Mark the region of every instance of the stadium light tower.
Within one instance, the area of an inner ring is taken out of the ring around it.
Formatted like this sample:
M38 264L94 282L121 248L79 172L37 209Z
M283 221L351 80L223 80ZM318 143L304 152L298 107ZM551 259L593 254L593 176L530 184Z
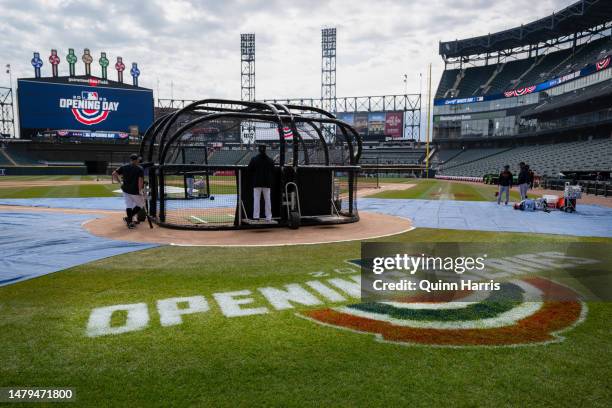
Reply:
M17 137L17 133L15 128L12 81L12 72L10 63L5 65L6 73L9 77L9 88L0 87L0 137Z
M322 108L331 112L336 112L336 28L322 28L322 54L321 77L321 96ZM330 141L335 133L333 128L329 126L324 126L326 136Z
M241 100L246 101L255 101L255 34L241 34Z
M241 101L255 101L255 33L250 33L248 34L241 34ZM250 144L255 141L255 123L251 122L243 122L241 132L242 140Z
M15 129L14 112L13 100L12 91L12 85L11 88L0 87L0 137L16 137ZM7 64L7 74L10 69Z

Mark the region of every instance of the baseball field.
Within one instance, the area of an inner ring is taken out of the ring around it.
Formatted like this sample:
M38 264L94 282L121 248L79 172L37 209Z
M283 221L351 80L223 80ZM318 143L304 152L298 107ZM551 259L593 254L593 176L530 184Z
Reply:
M205 406L209 407L264 406L394 407L402 406L476 406L566 406L607 407L612 399L610 376L612 372L612 304L601 301L573 301L570 306L546 305L533 316L520 319L507 327L462 329L459 319L478 322L483 311L475 307L459 315L442 309L434 317L418 316L432 324L425 328L376 324L338 312L359 303L360 241L312 245L227 247L164 245L106 258L17 283L0 286L0 387L74 387L77 406ZM551 234L416 227L411 231L371 241L409 243L421 242L482 243L504 246L514 243L598 243L612 246L612 238ZM4 178L0 183L0 198L37 198L112 197L116 186L104 180L70 177L42 178ZM402 200L494 201L494 187L429 180L383 179L384 184L401 182L412 186L372 194L372 198L392 204ZM434 320L457 323L456 328L446 332L434 325ZM32 250L32 256L53 256L42 249ZM43 228L28 232L33 235L45 233ZM22 181L22 187L2 184ZM0 208L5 220L12 214Z

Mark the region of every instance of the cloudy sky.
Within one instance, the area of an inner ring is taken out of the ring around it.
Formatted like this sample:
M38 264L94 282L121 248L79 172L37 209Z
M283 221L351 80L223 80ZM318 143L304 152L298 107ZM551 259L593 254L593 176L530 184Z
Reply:
M100 51L106 51L112 63L119 54L126 63L137 61L141 70L140 85L157 90L159 81L159 97L170 98L170 82L174 82L174 99L214 97L240 98L240 33L252 32L256 33L256 98L320 97L321 63L320 39L322 27L337 27L337 96L397 94L404 91L403 75L408 74L408 92L419 92L419 73L423 73L422 85L425 90L427 63L434 63L433 83L435 88L444 66L437 53L439 41L470 37L513 27L547 15L570 4L574 0L394 0L207 0L193 1L173 0L73 1L51 0L0 0L0 64L13 66L13 78L34 76L29 62L33 51L40 51L44 62L43 75L51 75L47 59L51 48L56 48L62 60L60 74L67 74L68 66L64 59L68 48L75 48L79 57L77 75L85 72L80 58L83 48L90 48L97 62ZM9 77L1 70L0 85L7 86ZM94 63L93 74L99 75L100 66ZM116 71L109 69L110 78L115 79Z

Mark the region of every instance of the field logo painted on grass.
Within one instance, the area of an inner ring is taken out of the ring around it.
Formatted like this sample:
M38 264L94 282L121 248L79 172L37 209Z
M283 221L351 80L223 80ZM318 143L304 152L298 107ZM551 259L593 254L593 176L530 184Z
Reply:
M308 273L310 280L275 287L271 286L213 293L206 297L198 294L157 300L155 306L161 327L180 325L186 319L218 311L227 318L240 318L302 308L295 315L322 325L362 333L374 334L379 341L407 345L419 345L453 347L478 346L510 346L544 344L562 341L561 333L582 321L586 316L587 308L575 291L545 278L535 276L517 277L537 269L537 264L512 269L507 265L515 265L513 258L494 260L511 278L503 284L503 301L491 301L483 291L473 292L466 291L460 301L449 302L442 299L430 302L412 298L394 302L350 303L361 298L361 278L354 266L359 264L359 260L347 261L352 267L338 268L331 272L321 271ZM116 335L143 330L151 327L151 306L142 302L138 303L97 307L91 311L85 333L89 337ZM576 257L559 258L559 254L553 254L560 259L579 261ZM113 320L119 314L124 318ZM336 302L339 306L326 306Z
M379 341L407 344L438 346L505 346L539 344L558 342L564 339L559 333L572 327L586 316L586 307L570 289L543 278L529 278L511 281L503 290L530 291L532 295L539 293L544 298L556 293L568 297L574 296L574 300L531 302L517 302L512 308L499 310L499 305L468 301L464 302L432 303L408 303L390 302L353 304L348 306L307 311L302 313L307 318L324 325L364 333L374 334Z
M407 299L403 302L379 302L361 303L338 307L305 311L300 314L312 321L326 326L375 335L378 341L400 344L455 347L476 346L510 346L544 344L562 341L560 333L574 326L586 317L587 307L573 290L547 279L539 277L519 278L502 284L503 302L486 301L486 293L467 292L462 301L421 302L417 299Z
M321 280L310 280L305 282L285 284L281 287L261 287L254 290L247 289L214 293L209 298L199 295L163 299L156 301L156 307L159 317L159 322L162 327L181 325L186 316L210 313L209 299L214 300L222 315L228 318L236 318L248 316L267 314L277 311L289 310L298 307L321 307L330 302L345 303L353 299L360 299L360 277L354 268L340 268L335 270L337 274L346 275L342 278L338 277ZM90 314L85 335L92 337L115 335L147 329L151 323L149 307L145 302L115 305L95 308ZM314 277L328 277L329 273L315 273L308 274ZM113 323L113 317L122 316L119 323Z

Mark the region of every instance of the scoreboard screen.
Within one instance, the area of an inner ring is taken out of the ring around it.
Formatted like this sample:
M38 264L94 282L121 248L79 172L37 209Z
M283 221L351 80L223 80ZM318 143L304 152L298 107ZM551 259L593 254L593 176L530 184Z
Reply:
M142 135L153 121L153 93L150 89L134 87L105 80L70 78L46 79L18 79L18 102L21 136L27 138L48 130L69 130L84 131L95 136L95 132L128 132L136 126Z

